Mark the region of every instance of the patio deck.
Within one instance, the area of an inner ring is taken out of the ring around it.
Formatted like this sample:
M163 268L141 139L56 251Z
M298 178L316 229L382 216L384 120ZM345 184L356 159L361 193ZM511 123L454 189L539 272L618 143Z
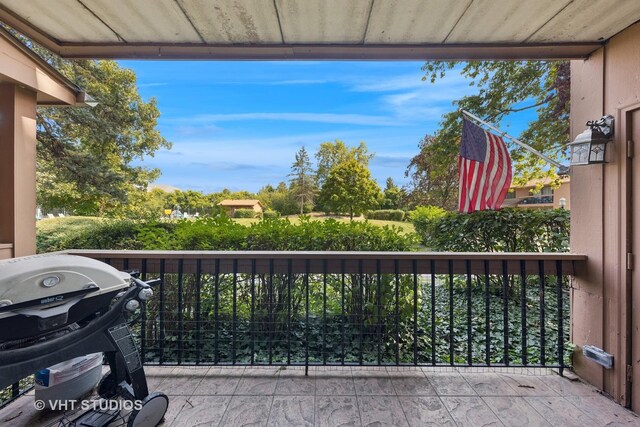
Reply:
M150 390L164 391L170 398L170 405L163 425L189 427L198 425L225 426L261 425L278 426L379 426L389 425L406 426L447 425L471 426L502 425L512 426L535 425L581 426L640 425L640 418L578 380L559 377L550 370L517 368L489 369L485 368L311 367L307 378L302 367L146 367ZM0 424L15 426L47 425L53 414L40 413L33 408L32 392L0 410Z

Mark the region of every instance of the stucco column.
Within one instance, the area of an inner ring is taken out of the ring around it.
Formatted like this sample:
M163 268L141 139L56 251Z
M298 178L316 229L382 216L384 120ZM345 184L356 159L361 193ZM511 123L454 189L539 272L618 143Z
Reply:
M36 250L35 237L36 191L35 183L36 171L36 92L8 83L1 83L0 88L0 244L13 244L13 257L34 254Z

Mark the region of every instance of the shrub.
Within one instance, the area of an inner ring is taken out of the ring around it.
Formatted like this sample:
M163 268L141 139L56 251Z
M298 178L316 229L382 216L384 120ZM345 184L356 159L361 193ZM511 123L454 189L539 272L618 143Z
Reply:
M401 210L397 209L390 209L386 210L380 210L368 211L365 215L365 219L385 220L390 221L403 221L405 216L405 212Z
M435 206L419 206L414 210L408 213L409 219L413 224L417 234L421 237L424 244L431 233L431 229L438 219L442 218L447 212L442 208Z
M258 213L252 209L237 209L234 214L234 218L256 218Z
M274 210L268 209L263 212L263 219L271 219L278 218L280 217L280 213Z
M419 233L425 244L433 250L444 251L498 252L566 252L569 248L569 239L570 217L569 211L561 209L551 210L537 210L510 208L506 208L498 211L480 211L469 214L449 213L430 223L427 234Z

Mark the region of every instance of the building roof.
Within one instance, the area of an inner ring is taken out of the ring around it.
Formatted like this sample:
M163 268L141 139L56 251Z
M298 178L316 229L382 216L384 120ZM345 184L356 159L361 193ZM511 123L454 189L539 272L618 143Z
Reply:
M224 206L247 206L252 207L258 204L262 207L262 203L258 200L250 199L235 200L229 199L227 199L220 202L219 205Z
M485 1L459 0L436 1L414 0L232 0L142 0L130 1L94 0L87 2L67 0L0 0L0 20L64 57L218 59L442 59L585 58L610 38L640 19L640 3L636 0L500 0Z
M54 67L39 56L6 30L0 26L0 50L3 54L0 58L0 83L5 82L16 83L37 92L37 104L42 106L61 105L80 105L85 106L94 101L83 90L63 75Z

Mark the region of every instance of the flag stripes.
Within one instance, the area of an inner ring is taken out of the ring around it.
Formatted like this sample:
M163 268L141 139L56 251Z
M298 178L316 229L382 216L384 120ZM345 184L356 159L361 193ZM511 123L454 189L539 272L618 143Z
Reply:
M470 212L490 209L495 210L500 209L510 186L512 177L510 157L506 145L501 137L485 131L474 123L464 120L460 154L458 161L459 169L459 212Z

